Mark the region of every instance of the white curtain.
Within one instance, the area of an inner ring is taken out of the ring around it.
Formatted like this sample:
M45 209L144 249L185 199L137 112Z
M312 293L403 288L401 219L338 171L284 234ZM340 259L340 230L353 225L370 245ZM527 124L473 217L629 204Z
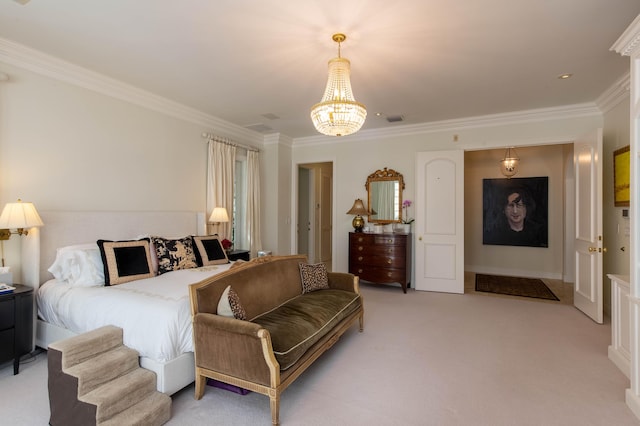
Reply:
M260 206L260 181L259 158L259 152L250 150L247 154L247 207L245 224L247 232L246 233L248 240L248 246L252 257L257 256L257 251L262 249L260 222L261 217Z
M208 234L212 234L217 233L222 238L226 238L232 240L233 209L234 191L234 184L236 157L236 147L233 145L223 140L210 139L208 143L207 199L207 221L215 207L222 207L226 208L229 218L229 222L216 225L208 224L207 228Z

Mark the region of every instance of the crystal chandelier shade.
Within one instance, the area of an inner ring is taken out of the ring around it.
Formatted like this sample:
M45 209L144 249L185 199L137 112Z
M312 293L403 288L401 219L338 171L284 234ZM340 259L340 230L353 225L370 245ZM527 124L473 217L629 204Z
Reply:
M365 106L355 100L352 92L350 80L350 60L340 57L340 46L337 57L330 60L328 64L328 79L322 101L312 107L310 116L315 127L320 133L331 136L344 136L357 132L363 125L367 114ZM335 34L332 39L339 44L347 38L341 34Z
M511 148L507 148L504 158L500 161L501 165L501 172L505 177L510 178L515 175L518 171L519 159L515 150Z

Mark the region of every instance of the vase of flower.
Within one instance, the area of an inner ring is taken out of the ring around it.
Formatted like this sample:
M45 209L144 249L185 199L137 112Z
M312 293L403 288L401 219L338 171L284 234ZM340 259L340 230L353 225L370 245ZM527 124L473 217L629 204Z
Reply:
M402 207L404 211L404 214L400 224L402 231L402 232L407 233L407 234L411 232L411 225L414 221L414 219L409 217L408 212L408 208L412 205L412 201L410 200L404 200L402 204Z

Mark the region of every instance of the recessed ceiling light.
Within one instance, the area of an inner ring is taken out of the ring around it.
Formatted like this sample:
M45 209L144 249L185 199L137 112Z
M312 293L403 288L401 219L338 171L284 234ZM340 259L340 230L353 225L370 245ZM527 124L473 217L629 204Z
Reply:
M563 80L571 78L574 75L570 73L566 73L558 76L557 78Z

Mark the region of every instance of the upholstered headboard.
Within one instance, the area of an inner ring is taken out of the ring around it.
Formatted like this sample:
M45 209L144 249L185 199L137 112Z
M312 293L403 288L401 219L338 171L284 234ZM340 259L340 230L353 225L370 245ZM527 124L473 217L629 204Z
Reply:
M205 214L201 212L170 211L150 212L101 211L89 212L67 211L39 211L45 226L29 233L29 237L23 246L23 276L30 286L37 287L53 277L47 270L55 259L57 248L70 245L94 242L100 239L120 240L125 239L134 239L143 235L158 235L168 237L180 237L188 235L204 235L206 231Z

